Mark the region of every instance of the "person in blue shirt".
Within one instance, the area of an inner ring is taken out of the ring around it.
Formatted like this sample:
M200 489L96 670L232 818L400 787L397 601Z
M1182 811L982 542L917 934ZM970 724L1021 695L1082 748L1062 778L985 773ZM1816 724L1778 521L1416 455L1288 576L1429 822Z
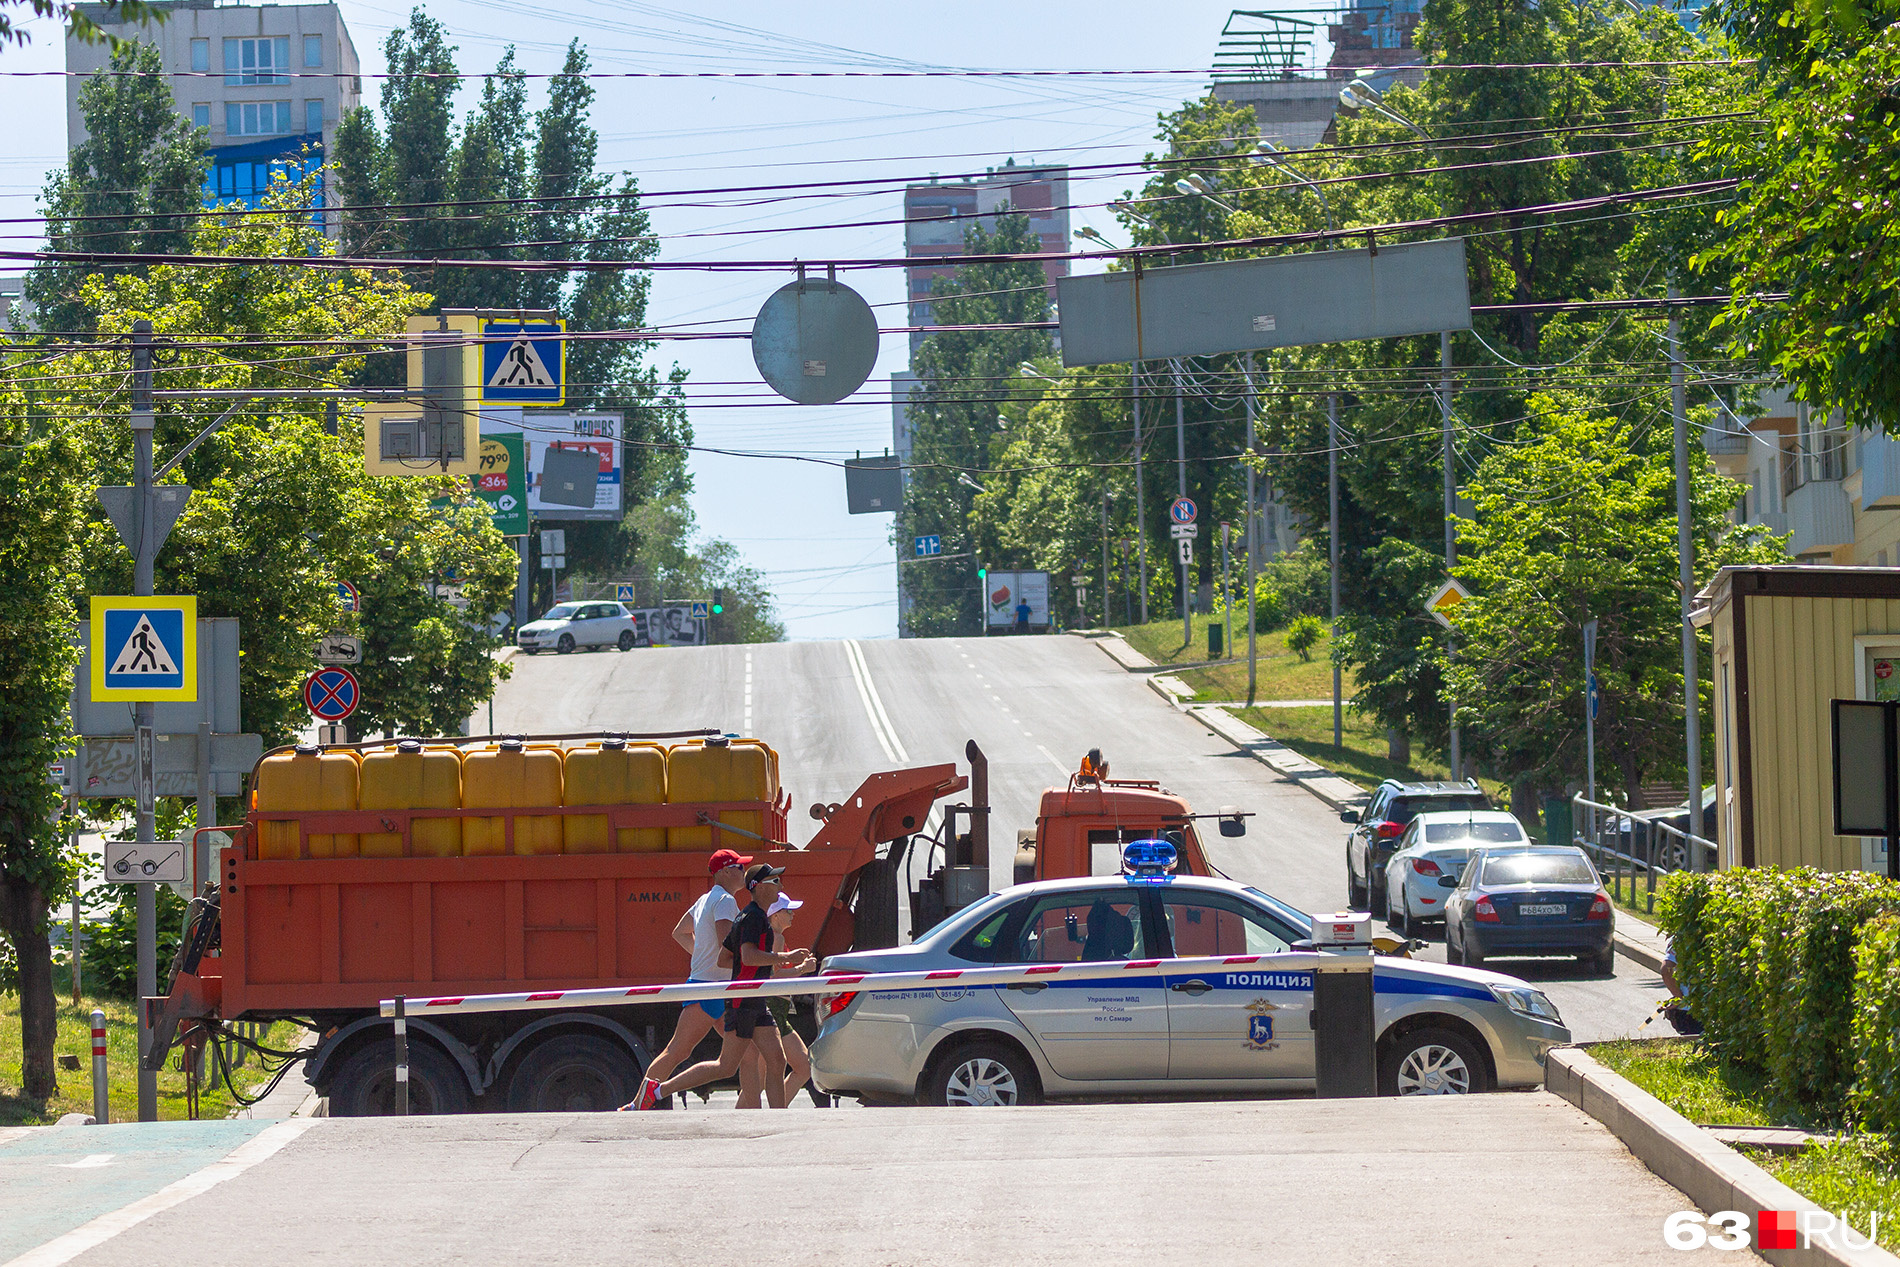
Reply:
M1016 629L1018 633L1027 633L1032 612L1030 605L1024 600L1020 600L1015 609L1016 621Z

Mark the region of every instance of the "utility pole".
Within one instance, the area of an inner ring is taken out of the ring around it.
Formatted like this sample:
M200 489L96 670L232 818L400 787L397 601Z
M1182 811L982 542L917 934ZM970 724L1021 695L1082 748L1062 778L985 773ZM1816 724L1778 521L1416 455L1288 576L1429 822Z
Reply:
M1455 524L1455 482L1452 411L1451 401L1452 361L1451 333L1444 330L1441 334L1441 377L1440 394L1443 453L1443 480L1445 556L1448 578L1456 559ZM1449 739L1449 760L1451 777L1455 781L1463 777L1459 728L1456 719L1456 700L1448 698L1450 714ZM1455 650L1455 633L1447 632L1448 661Z
M1256 491L1256 473L1253 463L1248 461L1246 478L1246 531L1244 536L1247 562L1246 567L1248 652L1248 683L1247 703L1250 708L1254 703L1257 690L1257 640L1255 627L1258 541ZM1249 352L1242 361L1246 379L1245 408L1247 432L1247 449L1250 455L1255 451L1255 390L1252 372L1252 356Z
M1110 546L1109 505L1110 493L1105 479L1103 490L1102 515L1102 625L1105 630L1111 626L1110 603Z
M155 563L157 539L153 497L154 435L151 322L142 319L135 322L131 338L132 373L129 423L134 443L134 515L137 531L134 558L133 596L146 597L155 594ZM138 882L136 888L137 1035L140 1060L137 1081L138 1120L157 1121L156 1074L145 1062L151 1035L144 1018L143 999L156 994L156 896L153 882ZM145 844L156 842L154 815L154 704L147 699L134 704L137 763L136 778L136 840ZM93 647L94 656L108 655L107 648Z
M1148 583L1143 464L1143 441L1141 429L1141 398L1140 387L1141 361L1137 359L1131 363L1131 412L1133 436L1136 507L1137 548L1139 567L1139 597L1140 620L1143 625L1149 622Z
M1187 495L1183 386L1180 361L1171 361L1173 380L1177 438L1178 495L1184 499ZM1192 644L1190 605L1190 593L1192 581L1192 549L1191 542L1189 548L1183 552L1181 564L1182 579L1181 594L1184 637L1184 649Z
M1702 797L1698 649L1692 617L1695 593L1694 548L1692 528L1692 505L1686 410L1685 364L1682 356L1680 321L1673 307L1668 326L1678 529L1681 639L1684 682L1686 760L1690 834L1702 835ZM1704 869L1699 849L1689 848L1687 863L1692 872ZM1673 300L1678 294L1672 281L1667 292Z
M1336 637L1340 613L1339 550L1338 522L1339 517L1338 462L1339 438L1336 395L1329 394L1327 398L1329 425L1328 465L1329 471L1329 556L1330 610L1329 645ZM1337 657L1333 655L1333 743L1336 751L1342 748L1343 715L1342 676Z

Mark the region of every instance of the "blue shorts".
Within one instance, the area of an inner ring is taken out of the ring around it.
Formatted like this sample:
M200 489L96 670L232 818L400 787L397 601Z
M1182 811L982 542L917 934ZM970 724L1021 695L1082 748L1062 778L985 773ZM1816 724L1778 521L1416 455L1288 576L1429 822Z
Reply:
M726 1009L726 1001L714 999L692 1002L683 1005L683 1011L695 1007L702 1009L712 1020L717 1021L721 1020ZM694 980L688 983L699 983Z

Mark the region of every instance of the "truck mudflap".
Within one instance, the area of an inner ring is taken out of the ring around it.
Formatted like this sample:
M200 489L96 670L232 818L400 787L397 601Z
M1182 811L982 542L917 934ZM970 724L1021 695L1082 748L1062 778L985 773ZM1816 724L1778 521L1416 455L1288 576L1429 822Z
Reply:
M188 925L171 969L167 995L143 998L143 1016L150 1037L141 1066L148 1071L161 1071L172 1048L178 1044L181 1023L216 1020L220 1014L223 982L219 958L207 952L219 946L220 910L217 885L207 884L205 894L193 900Z

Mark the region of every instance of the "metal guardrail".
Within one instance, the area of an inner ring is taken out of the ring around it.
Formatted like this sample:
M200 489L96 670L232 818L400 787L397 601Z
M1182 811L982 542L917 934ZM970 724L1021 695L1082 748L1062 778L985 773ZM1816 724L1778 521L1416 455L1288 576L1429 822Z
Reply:
M1690 868L1690 859L1700 852L1700 870L1715 870L1718 858L1716 843L1666 824L1633 815L1628 809L1590 801L1579 795L1572 798L1572 840L1589 855L1617 900L1636 904L1640 882L1644 913L1653 913L1656 882L1659 876Z

